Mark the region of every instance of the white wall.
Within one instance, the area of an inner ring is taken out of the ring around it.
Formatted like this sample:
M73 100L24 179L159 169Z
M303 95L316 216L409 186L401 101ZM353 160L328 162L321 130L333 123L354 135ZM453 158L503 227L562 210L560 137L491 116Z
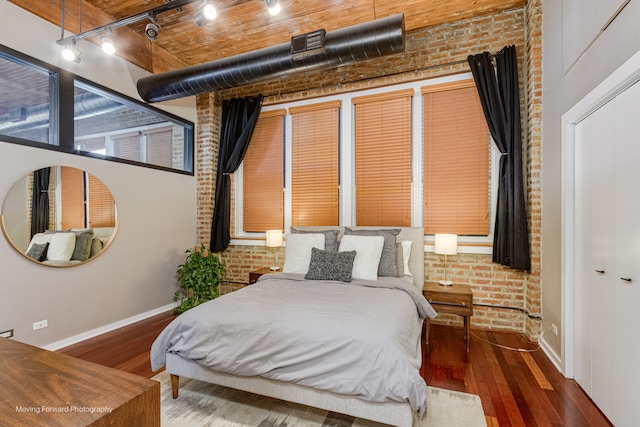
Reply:
M562 297L562 226L561 222L562 206L561 178L562 174L561 117L567 111L635 53L640 49L640 26L637 21L640 14L640 0L632 0L605 31L585 31L583 27L594 23L592 14L584 13L584 19L577 19L575 15L563 16L563 5L566 12L578 3L574 0L542 0L543 8L543 145L542 190L542 269L543 327L548 329L553 322L560 327L561 334L557 337L549 333L544 338L550 349L562 358L564 350L561 345L563 328ZM575 63L576 49L563 52L563 38L573 33L580 34L580 46L587 46L582 55ZM579 6L584 9L601 10L602 3L609 0L579 0ZM608 22L608 17L597 22Z
M172 303L173 292L177 289L175 270L184 259L184 250L196 244L196 181L195 177L12 144L0 141L0 202L4 199L13 184L30 171L50 165L66 165L86 170L102 181L110 190L116 202L120 221L117 235L109 248L94 261L76 267L58 269L35 264L14 251L5 238L0 238L0 330L13 329L17 340L41 346L67 341L100 328L150 314ZM0 0L0 43L31 56L74 73L124 94L139 99L135 87L138 78L148 73L118 58L104 56L98 48L87 42L78 43L83 55L81 64L66 63L60 59L60 48L55 42L60 36L60 29L5 1ZM194 97L157 105L195 123L196 114ZM48 328L32 332L32 322L48 319Z

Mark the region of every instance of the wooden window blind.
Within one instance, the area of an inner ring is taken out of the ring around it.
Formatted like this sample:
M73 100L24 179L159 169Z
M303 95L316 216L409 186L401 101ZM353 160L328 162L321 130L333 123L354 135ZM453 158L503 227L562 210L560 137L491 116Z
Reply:
M112 137L114 144L114 156L123 159L135 161L142 161L141 157L140 136L139 132L135 132L122 134Z
M62 230L67 230L71 228L85 228L85 194L84 171L79 169L61 166L61 198Z
M490 141L488 129L473 79L459 82L422 87L424 120L423 127L424 154L423 217L425 234L446 233L453 233L461 235L487 235L489 231L489 171Z
M413 90L404 90L382 94L353 98L355 113L355 172L356 194L356 224L368 226L411 226L411 109Z
M108 188L97 178L79 169L62 166L61 174L62 229L94 227L115 227L116 213L115 202Z
M292 225L303 225L330 226L339 224L339 161L338 157L339 143L339 125L340 101L335 101L290 108L292 120Z
M116 215L115 208L115 202L108 188L98 179L89 173L88 177L89 191L89 220L88 227L94 228L97 227L115 227L115 219Z
M285 109L261 113L243 161L243 231L248 232L264 232L270 229L283 229L284 223L284 123Z
M143 136L146 137L146 158L142 159L147 163L160 166L172 167L173 146L172 142L173 138L173 130L171 126L164 127L149 130L143 131Z

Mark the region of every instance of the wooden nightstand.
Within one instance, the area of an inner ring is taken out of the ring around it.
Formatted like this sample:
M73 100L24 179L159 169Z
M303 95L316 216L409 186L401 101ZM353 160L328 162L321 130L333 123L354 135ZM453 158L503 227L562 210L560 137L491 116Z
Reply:
M270 267L264 267L257 270L253 271L249 273L249 284L254 284L262 275L281 272L281 270L277 270L277 271L270 270Z
M459 284L455 284L451 286L443 286L436 282L425 282L423 289L423 294L430 303L436 312L463 316L464 324L464 333L467 351L469 351L470 331L470 318L473 314L473 293L469 285ZM429 335L430 319L425 319L425 340L428 344Z

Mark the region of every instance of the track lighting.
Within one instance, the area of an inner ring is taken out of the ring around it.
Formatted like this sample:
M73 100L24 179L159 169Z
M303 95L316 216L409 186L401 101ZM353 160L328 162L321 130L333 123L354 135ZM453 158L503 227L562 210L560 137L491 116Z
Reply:
M216 18L217 13L212 0L167 0L166 3L136 14L121 18L116 21L64 38L64 0L61 4L62 15L61 20L61 38L55 42L63 47L62 56L69 61L80 62L80 52L75 46L76 40L82 40L101 35L106 33L106 36L101 36L102 51L111 55L115 53L115 46L110 38L113 29L125 26L145 20L152 20L145 26L145 36L153 42L159 35L160 27L156 19L156 15L174 10L182 12L184 6L200 2L194 17L195 23L200 26L204 26ZM276 15L282 10L278 0L264 0L271 15Z
M159 32L159 26L155 23L151 22L146 25L145 30L145 35L149 40L153 41L157 39Z
M115 52L115 46L111 40L111 39L106 37L102 37L101 40L101 44L103 52L109 55L113 55Z
M202 4L199 6L194 18L194 22L199 26L203 26L214 20L217 16L217 12L213 4L209 0L204 0Z
M80 58L81 54L80 50L75 46L75 42L65 45L62 51L62 57L66 60L71 62L80 63L82 59Z
M268 8L269 13L273 16L275 16L279 14L281 10L281 7L278 0L265 0L265 2Z

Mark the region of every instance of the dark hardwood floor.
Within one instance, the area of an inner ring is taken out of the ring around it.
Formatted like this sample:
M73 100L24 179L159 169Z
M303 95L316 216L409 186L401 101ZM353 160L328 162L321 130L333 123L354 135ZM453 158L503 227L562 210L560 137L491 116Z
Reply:
M149 378L156 374L151 370L149 353L152 343L159 334L176 316L167 312L121 328L61 349L58 352L106 366L111 367Z
M597 426L612 426L576 383L562 376L541 350L530 352L518 352L491 345L488 341L515 348L536 348L520 334L476 330L472 330L470 353L466 353L463 335L463 329L432 324L429 345L424 348L421 372L428 385L476 394L481 398L488 426ZM150 370L149 349L159 333L175 316L167 312L142 321L62 349L58 352L150 378L155 374Z

